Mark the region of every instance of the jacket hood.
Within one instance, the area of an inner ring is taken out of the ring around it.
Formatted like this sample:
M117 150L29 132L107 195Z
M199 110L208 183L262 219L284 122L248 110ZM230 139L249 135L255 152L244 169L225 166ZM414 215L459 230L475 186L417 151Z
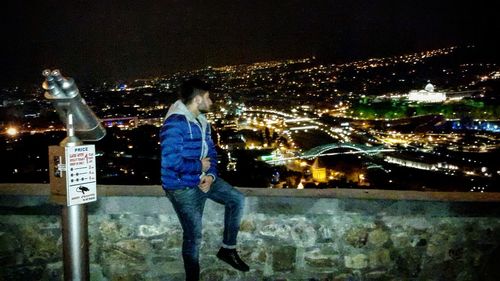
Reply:
M195 116L189 111L185 105L181 100L177 100L175 103L170 106L168 111L166 117L167 118L174 114L184 115L190 121L195 121Z
M177 100L174 104L171 105L166 115L166 119L167 118L174 114L177 114L185 116L188 121L195 122L200 122L204 128L207 124L207 120L204 114L199 114L196 118L193 113L188 110L186 106L181 100Z

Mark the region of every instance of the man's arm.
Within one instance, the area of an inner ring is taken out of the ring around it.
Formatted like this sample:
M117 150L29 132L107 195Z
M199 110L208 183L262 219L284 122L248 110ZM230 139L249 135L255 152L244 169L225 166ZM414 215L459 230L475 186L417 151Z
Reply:
M209 157L211 163L210 167L206 173L208 175L212 176L214 180L216 179L217 175L217 153L215 147L215 145L211 136L211 127L209 123L208 125L206 139L208 147L208 152L207 157Z

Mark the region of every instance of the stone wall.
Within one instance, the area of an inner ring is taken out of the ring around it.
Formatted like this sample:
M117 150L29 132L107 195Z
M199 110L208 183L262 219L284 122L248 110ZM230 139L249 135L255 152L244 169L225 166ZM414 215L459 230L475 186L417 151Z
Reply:
M385 191L387 198L351 198L326 191L306 193L293 191L241 189L247 194L245 213L239 237L240 255L252 266L249 273L237 272L214 257L220 245L223 223L223 206L208 201L205 210L203 240L201 251L202 280L500 280L500 204L494 200L459 202L455 200L435 200L432 194L426 195L433 200L391 200L391 191ZM182 231L169 201L157 190L147 193L142 189L136 194L115 196L108 192L96 202L88 204L89 254L92 280L184 280L180 249ZM63 280L62 243L60 224L61 208L48 202L45 190L34 194L0 193L0 280ZM144 187L151 190L158 187Z

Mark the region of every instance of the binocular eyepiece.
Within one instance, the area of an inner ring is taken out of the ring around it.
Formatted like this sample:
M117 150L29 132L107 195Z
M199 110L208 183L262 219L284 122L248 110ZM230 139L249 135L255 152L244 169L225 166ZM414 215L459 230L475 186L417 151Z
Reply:
M74 135L82 141L97 141L101 139L105 136L106 132L99 119L89 107L81 96L73 78L63 77L60 71L56 69L54 70L46 69L41 74L46 78L42 85L43 89L46 90L44 95L46 99L50 100L63 123L68 127L68 122L72 122L72 127L74 131ZM68 121L70 113L72 116L72 121Z

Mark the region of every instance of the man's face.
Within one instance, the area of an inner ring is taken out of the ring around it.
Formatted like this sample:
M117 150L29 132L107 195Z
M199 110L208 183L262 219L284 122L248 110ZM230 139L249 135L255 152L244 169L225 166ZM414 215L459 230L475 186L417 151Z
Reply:
M205 92L201 95L201 101L198 105L198 109L201 113L205 113L209 112L213 103L209 96L209 91Z

